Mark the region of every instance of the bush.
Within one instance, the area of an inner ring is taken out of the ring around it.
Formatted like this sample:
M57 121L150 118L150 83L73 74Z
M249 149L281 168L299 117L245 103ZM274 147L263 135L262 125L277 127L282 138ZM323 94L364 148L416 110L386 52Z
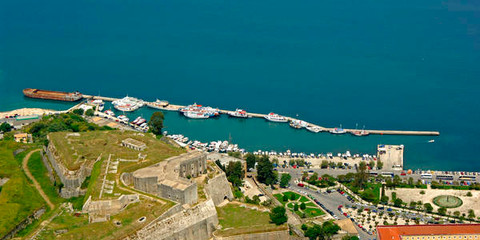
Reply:
M88 109L85 113L86 116L94 116L94 110L92 109Z
M244 195L243 194L241 191L237 190L234 192L234 197L237 199L242 199Z
M302 224L301 227L302 230L305 231L309 228L308 227L306 224Z
M271 220L274 224L279 225L284 224L286 221L287 223L288 218L286 214L286 210L284 207L280 206L278 207L276 207L271 210L270 217Z
M466 196L468 197L472 197L472 193L471 192L467 192Z
M424 192L426 191L422 190L421 189L420 194L424 195L426 193Z
M84 114L84 110L80 108L76 108L78 109L74 109L73 112L75 114L79 115L83 115Z
M306 205L303 201L300 205L300 209L303 210L307 209L306 208Z

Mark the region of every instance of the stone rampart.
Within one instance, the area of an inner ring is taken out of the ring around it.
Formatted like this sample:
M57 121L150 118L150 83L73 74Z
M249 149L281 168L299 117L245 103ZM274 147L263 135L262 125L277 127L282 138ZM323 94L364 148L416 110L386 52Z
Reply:
M139 201L139 196L136 194L131 194L129 195L121 195L118 199L106 200L92 200L90 195L82 208L82 212L90 214L89 215L90 222L97 222L104 221L108 220L110 216L118 213L127 207L128 205Z
M158 240L162 239L169 240L203 240L210 239L215 228L218 224L218 218L215 206L212 200L208 200L197 205L196 206L182 211L165 218L153 222L131 235L125 238L125 240Z
M287 228L284 230L268 232L255 233L238 235L231 236L225 237L220 237L216 236L212 239L214 240L255 240L259 239L266 240L289 240L291 239Z
M225 173L222 172L221 174L217 175L211 179L209 179L207 185L206 183L205 189L208 195L214 202L216 206L217 206L227 199L230 201L233 200L233 194L231 190L230 185L226 177Z
M83 164L78 170L72 171L63 166L58 159L57 150L51 141L46 150L47 158L50 164L53 168L63 184L60 194L61 197L66 198L77 197L77 196L85 194L85 190L81 190L80 188L82 184L86 177L90 175L92 170L93 164L87 165Z

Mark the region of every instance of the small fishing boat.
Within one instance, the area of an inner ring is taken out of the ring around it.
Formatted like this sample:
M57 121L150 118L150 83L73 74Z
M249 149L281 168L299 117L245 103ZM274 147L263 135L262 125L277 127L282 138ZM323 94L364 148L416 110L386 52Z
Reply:
M335 128L329 131L330 133L335 134L345 134L347 131L341 127L343 126L341 124L339 128Z

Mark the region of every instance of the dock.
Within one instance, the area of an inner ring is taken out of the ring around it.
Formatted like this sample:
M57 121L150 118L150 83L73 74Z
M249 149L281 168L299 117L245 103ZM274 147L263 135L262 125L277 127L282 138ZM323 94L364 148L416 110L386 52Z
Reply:
M364 130L370 134L383 135L400 135L423 136L439 136L441 132L435 131L422 131L400 130ZM119 99L118 98L114 98L102 96L83 95L84 98L89 99L97 99L111 102ZM169 104L168 106L158 109L169 111L177 111L182 108L187 107L182 105ZM310 126L315 127L319 127L323 131L327 132L336 129L334 128L330 128L310 123L307 124ZM268 114L253 113L247 112L250 117L260 118L264 118ZM227 114L234 111L218 109L221 114ZM359 129L344 129L347 133L351 133ZM290 121L295 120L300 120L295 118L289 117L285 117ZM146 106L154 104L152 102L148 102L145 101Z

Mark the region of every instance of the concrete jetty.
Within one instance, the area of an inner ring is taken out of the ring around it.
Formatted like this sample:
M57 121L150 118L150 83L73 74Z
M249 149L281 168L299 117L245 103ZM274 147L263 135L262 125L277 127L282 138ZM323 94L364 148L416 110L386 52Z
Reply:
M370 134L385 135L404 135L425 136L439 136L441 132L435 131L421 131L399 130L364 130ZM119 98L114 98L102 96L84 95L83 96L88 99L97 99L105 101L114 101ZM182 105L169 104L169 106L158 108L162 110L173 111L177 111L182 108L187 107ZM264 118L268 114L252 113L248 112L249 117ZM314 124L310 123L307 125L314 127L319 127L323 131L330 131L336 128L329 128ZM218 109L221 114L227 114L234 111ZM344 129L347 133L351 133L359 130L357 129ZM146 106L151 106L154 104L151 102L145 102ZM300 120L290 117L286 117L289 121L296 120Z

